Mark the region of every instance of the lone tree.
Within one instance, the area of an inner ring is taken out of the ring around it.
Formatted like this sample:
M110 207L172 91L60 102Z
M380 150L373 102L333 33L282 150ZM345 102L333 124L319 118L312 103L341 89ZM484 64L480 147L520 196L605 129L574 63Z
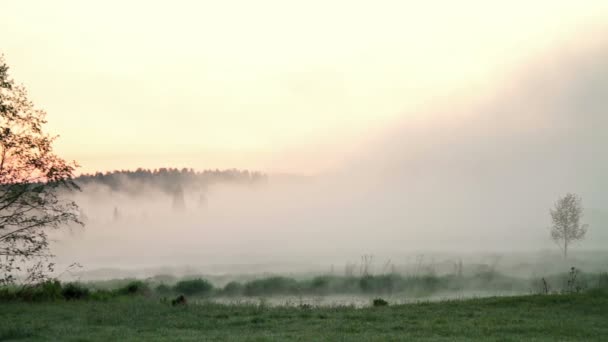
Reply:
M581 198L575 194L569 193L557 201L554 208L550 210L551 219L553 224L551 228L551 238L562 248L565 259L568 255L568 248L572 243L583 239L587 231L588 225L580 223L581 219L583 216L583 208L581 204Z
M42 129L45 122L45 112L36 108L28 98L26 89L10 78L4 58L0 54L0 287L17 282L32 283L44 280L53 270L52 255L49 248L49 232L72 223L83 224L79 221L77 204L66 198L67 191L79 189L72 179L76 164L67 162L53 153L52 144L56 137L44 133Z

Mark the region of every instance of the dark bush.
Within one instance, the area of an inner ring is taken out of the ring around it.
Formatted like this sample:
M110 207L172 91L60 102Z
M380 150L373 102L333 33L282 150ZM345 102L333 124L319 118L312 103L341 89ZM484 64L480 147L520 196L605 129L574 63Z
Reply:
M123 295L150 295L151 291L147 283L140 281L132 281L125 286L117 290L117 293Z
M373 300L373 306L376 307L388 306L390 304L387 301L381 298L377 298Z
M222 291L222 294L228 296L235 296L242 295L244 291L244 286L238 282L232 281L225 285Z
M200 279L185 280L178 282L174 287L174 291L188 295L206 295L210 294L213 289L213 285L206 280L198 278Z
M17 296L16 291L15 291L9 287L2 287L4 288L0 288L0 301L7 301L16 300L17 298Z
M37 287L40 299L47 300L56 300L62 298L62 288L61 283L57 280L50 280L46 281L39 285Z
M90 293L89 289L77 283L69 283L65 285L61 291L61 294L64 299L69 300L79 300L88 298Z
M244 294L247 296L269 295L280 294L296 294L300 292L300 287L297 281L293 279L284 277L270 277L270 278L255 280L246 283L244 287Z
M185 297L186 296L181 295L171 301L172 306L183 306L187 305L187 301Z
M341 293L346 293L359 292L360 288L359 281L357 278L351 277L327 276L317 276L311 280L311 281L308 285L308 287L312 293L318 294Z
M11 288L4 288L0 293L1 300L11 300L34 301L44 301L62 299L61 290L61 285L59 281L51 280L32 286L27 286L20 288L13 287Z
M316 292L320 292L324 293L329 291L332 279L332 277L328 276L318 276L314 278L313 278L310 284L310 288L314 291Z

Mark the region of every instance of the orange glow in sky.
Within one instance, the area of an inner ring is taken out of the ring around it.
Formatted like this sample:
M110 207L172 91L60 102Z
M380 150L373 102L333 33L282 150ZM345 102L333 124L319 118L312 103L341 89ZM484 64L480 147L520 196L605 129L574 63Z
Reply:
M314 173L333 166L367 140L388 126L423 113L420 109L441 99L478 94L521 64L554 46L572 40L594 40L593 31L608 19L608 1L316 1L3 1L0 5L0 51L4 53L13 77L26 85L35 104L48 111L49 131L61 135L56 148L65 158L78 160L84 172L142 167L247 168L266 171Z

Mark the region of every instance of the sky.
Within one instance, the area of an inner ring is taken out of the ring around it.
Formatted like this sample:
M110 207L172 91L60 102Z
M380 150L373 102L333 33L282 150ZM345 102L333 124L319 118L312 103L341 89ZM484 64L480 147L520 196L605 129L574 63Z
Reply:
M48 131L61 136L55 147L64 158L80 162L80 172L145 167L241 168L275 172L313 174L332 169L396 125L423 118L436 107L447 108L491 94L515 75L521 75L530 61L552 60L554 53L574 53L583 46L597 44L608 14L607 0L570 1L267 1L0 1L0 50L11 68L11 76L28 87L32 101L48 112Z

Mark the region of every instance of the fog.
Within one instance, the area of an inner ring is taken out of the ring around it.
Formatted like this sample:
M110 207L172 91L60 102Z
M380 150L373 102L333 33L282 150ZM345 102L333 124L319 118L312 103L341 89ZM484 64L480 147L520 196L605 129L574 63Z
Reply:
M179 269L183 272L286 272L327 270L332 265L341 270L346 262L359 260L362 254L373 254L380 266L386 259L396 263L410 263L416 255L424 254L439 261L443 258L500 255L526 255L536 259L543 253L559 252L549 237L549 209L558 197L570 191L582 195L589 232L585 240L573 247L573 253L604 249L608 239L608 197L608 155L602 149L608 145L608 46L593 46L574 51L560 47L530 61L477 95L456 99L449 93L424 107L425 114L393 124L360 148L355 156L329 172L305 177L269 174L269 182L262 184L214 184L202 190L184 187L184 208L175 208L173 196L152 188L141 188L138 195L112 190L101 185L89 184L74 196L86 217L85 228L74 227L55 237L54 248L60 266L79 261L87 271L98 269L154 269L159 272ZM142 185L124 184L125 189Z

